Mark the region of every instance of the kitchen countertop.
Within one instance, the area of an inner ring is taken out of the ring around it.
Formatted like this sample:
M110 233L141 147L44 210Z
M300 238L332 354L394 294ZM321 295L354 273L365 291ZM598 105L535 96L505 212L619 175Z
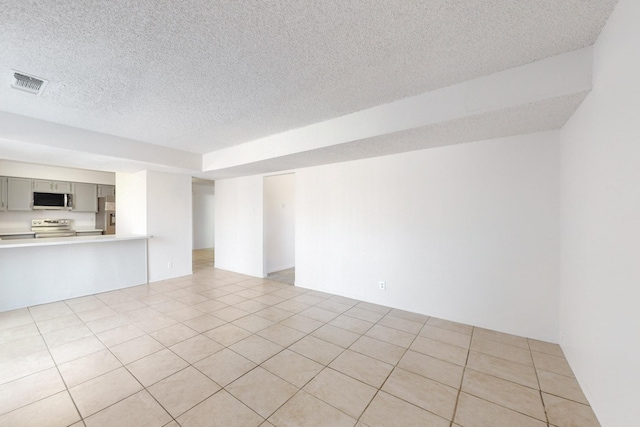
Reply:
M73 245L74 244L101 243L105 243L117 241L134 240L138 240L151 238L153 236L147 235L102 235L84 236L66 237L35 239L7 240L0 240L0 249L17 248L25 247L46 246Z

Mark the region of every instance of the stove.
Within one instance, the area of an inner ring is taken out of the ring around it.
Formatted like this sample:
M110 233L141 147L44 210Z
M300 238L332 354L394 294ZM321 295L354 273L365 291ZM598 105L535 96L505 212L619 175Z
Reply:
M67 219L33 219L32 222L31 231L35 232L35 238L41 238L64 237L76 236L76 231L71 229L71 220Z

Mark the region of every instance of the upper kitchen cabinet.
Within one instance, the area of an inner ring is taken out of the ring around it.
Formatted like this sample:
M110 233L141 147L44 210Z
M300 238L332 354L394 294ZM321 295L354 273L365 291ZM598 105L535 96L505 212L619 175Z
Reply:
M98 185L98 197L116 196L115 195L115 186L111 185Z
M74 183L73 186L73 211L80 212L97 212L98 210L97 190L98 186L96 184Z
M7 210L14 211L32 210L32 180L25 178L17 178L9 177L7 180Z
M7 178L5 177L0 177L0 211L5 211L7 208Z
M71 182L64 182L45 180L37 180L33 179L33 192L55 193L72 193L71 186Z

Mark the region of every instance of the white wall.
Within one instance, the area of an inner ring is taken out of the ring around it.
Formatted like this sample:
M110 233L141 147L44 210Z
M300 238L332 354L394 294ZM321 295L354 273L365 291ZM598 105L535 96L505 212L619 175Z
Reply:
M139 234L143 235L147 234L147 172L143 171L134 174L124 173L116 173L116 208L117 212L116 227L116 234Z
M594 89L561 131L561 197L562 257L560 319L561 345L602 425L610 427L627 427L639 425L640 415L639 397L640 369L637 358L640 353L640 216L640 57L638 47L640 36L640 2L633 0L621 0L600 35L594 49Z
M193 249L201 249L214 247L215 237L215 186L212 180L211 184L197 183L193 183L192 189L193 199Z
M559 238L559 152L557 132L546 132L419 151L391 156L296 170L296 284L301 286L543 340L557 341L557 305ZM378 290L378 281L386 281L387 291Z
M239 178L229 179L216 181L215 225L216 247L216 267L224 270L228 270L259 277L264 277L263 265L263 176L250 176Z
M149 281L153 282L170 278L188 275L192 274L192 184L190 176L151 171L147 171L147 233L153 236L149 241Z
M264 177L264 218L265 274L295 267L295 173Z
M152 282L192 274L192 225L191 176L185 175L146 171L133 174L117 173L116 178L117 191L116 196L116 204L118 212L116 230L117 234L147 234L153 236L149 241L149 281Z

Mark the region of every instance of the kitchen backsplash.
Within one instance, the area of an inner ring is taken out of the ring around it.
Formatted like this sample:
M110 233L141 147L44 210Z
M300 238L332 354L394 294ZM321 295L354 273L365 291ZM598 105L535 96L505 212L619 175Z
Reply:
M74 222L72 226L74 229L81 228L90 228L95 227L95 213L49 210L35 211L0 211L0 230L31 230L31 219L38 219L51 218L58 219L70 219Z

